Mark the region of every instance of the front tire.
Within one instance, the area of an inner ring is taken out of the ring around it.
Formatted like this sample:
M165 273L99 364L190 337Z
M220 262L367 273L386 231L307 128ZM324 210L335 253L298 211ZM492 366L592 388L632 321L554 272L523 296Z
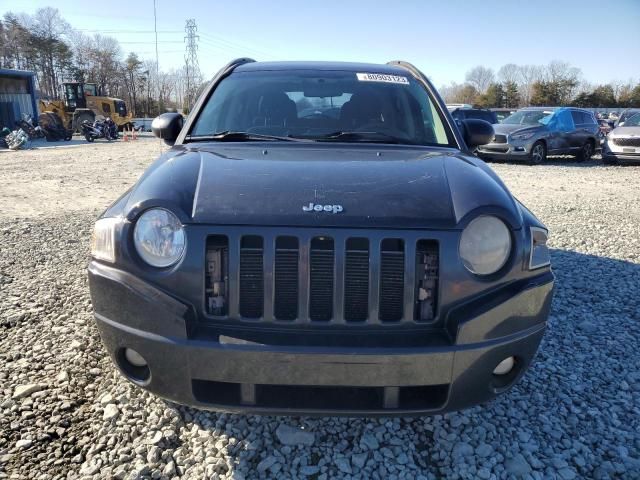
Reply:
M74 121L74 125L72 129L72 133L75 131L82 132L82 128L81 126L84 121L87 121L92 124L94 122L94 118L88 113L85 112L78 114Z
M547 152L545 144L541 141L536 141L532 147L529 157L529 163L532 165L537 165L542 163L546 160Z
M595 152L594 143L590 140L585 143L580 151L576 156L577 162L583 162L587 160L592 159L591 158Z
M85 133L85 139L89 142L94 142L94 137L87 133L86 135Z

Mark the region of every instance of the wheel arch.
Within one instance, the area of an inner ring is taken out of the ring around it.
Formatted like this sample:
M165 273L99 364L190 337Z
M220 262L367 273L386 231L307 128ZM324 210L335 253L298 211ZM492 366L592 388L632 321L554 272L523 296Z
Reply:
M88 109L77 109L73 112L72 121L72 131L78 131L79 127L79 118L89 117L95 121L96 113L92 110L87 108Z

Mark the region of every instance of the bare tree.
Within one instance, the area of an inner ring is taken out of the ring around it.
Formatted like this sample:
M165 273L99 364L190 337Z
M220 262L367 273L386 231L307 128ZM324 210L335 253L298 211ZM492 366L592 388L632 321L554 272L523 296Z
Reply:
M564 105L568 104L575 95L581 79L581 69L572 66L567 62L555 60L549 63L545 70L547 82L557 90L557 99L559 104Z
M619 101L620 97L623 96L623 93L628 94L628 92L632 91L635 85L636 85L640 82L630 79L626 82L619 80L614 80L609 83L612 87L616 101Z
M63 76L72 66L72 54L65 37L66 32L70 29L69 25L61 16L58 10L50 7L46 7L37 10L33 16L25 14L5 14L5 21L9 27L7 39L12 45L11 50L15 49L12 62L15 68L29 69L35 71L37 85L43 96L48 97L55 96L60 82Z
M490 84L494 82L495 77L494 73L492 69L481 66L476 66L466 73L466 81L474 87L477 91L481 93L485 93Z
M497 75L499 80L504 83L511 83L520 84L521 78L520 68L518 65L511 63L502 66L498 71Z
M96 83L101 94L106 95L112 91L116 91L124 83L122 78L120 58L122 57L122 52L119 43L115 38L96 34L92 40L92 45L89 54L91 63L90 78Z
M519 83L521 100L524 105L529 105L533 94L533 85L542 79L543 72L541 66L531 65L524 65L519 67L520 79Z
M169 73L160 71L158 81L159 96L158 96L160 103L166 107L172 103L174 103L172 100L177 84L173 75Z
M11 12L7 12L4 16L3 29L3 36L0 43L0 47L2 50L2 66L7 68L24 69L29 68L28 63L27 41L29 33L20 16Z

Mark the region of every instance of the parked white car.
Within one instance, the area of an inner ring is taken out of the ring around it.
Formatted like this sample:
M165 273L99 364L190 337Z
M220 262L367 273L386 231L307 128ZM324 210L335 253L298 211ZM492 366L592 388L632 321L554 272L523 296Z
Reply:
M618 126L609 133L603 146L602 156L604 163L615 164L623 161L632 162L640 162L640 112L626 119L622 126Z

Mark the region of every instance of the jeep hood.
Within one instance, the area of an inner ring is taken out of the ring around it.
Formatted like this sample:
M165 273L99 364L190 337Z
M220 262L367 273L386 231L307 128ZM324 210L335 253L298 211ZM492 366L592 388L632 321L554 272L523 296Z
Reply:
M133 218L138 211L155 205L177 210L184 223L275 226L376 228L454 228L471 211L484 208L500 215L516 229L521 223L520 210L502 182L482 161L450 149L418 149L326 144L319 145L297 144L192 144L174 147L149 169L134 188L127 202L127 216ZM304 211L311 205L339 206L343 209L338 214L331 211Z

